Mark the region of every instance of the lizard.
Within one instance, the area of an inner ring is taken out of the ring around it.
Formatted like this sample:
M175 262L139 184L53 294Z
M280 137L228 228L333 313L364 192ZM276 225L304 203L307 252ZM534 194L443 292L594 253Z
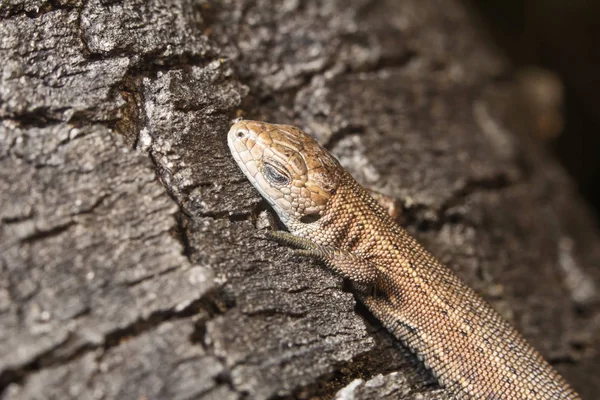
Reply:
M410 349L433 374L439 383L458 399L506 400L511 399L581 399L578 395L555 369L504 319L479 295L423 247L404 229L397 224L380 205L341 165L337 159L309 135L297 127L241 119L228 131L228 145L234 159L246 177L271 206L289 231L269 231L269 236L282 243L296 247L299 254L319 259L334 272L351 281L356 287L355 294L388 331Z

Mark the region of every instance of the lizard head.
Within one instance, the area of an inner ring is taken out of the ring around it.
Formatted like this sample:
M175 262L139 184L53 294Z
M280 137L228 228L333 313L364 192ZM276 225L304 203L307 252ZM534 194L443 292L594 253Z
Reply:
M340 166L337 160L314 139L296 127L285 125L278 125L255 121L243 120L233 125L228 134L228 144L234 158L240 168L253 185L271 205L282 221L292 233L297 233L318 222L325 212L329 201L335 193L338 186Z

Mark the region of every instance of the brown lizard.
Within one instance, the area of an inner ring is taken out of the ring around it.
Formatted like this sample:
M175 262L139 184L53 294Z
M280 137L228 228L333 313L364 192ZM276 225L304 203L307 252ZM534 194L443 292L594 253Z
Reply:
M413 351L433 373L443 387L459 399L580 399L578 395L548 362L506 321L483 299L436 259L402 228L398 226L384 210L318 142L296 127L244 120L234 124L227 135L232 154L242 171L264 198L269 202L289 231L270 232L272 237L282 242L301 248L300 253L320 259L335 272L357 284L357 296L391 333Z

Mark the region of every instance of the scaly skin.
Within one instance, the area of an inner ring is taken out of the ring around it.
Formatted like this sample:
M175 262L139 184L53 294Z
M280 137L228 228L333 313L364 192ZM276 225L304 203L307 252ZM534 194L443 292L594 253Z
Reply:
M321 259L334 271L357 284L359 298L390 332L412 350L457 399L536 399L580 399L578 395L564 380L518 332L448 268L440 263L403 229L397 225L383 209L340 165L336 159L307 134L295 127L254 121L242 121L233 125L228 135L228 142L233 156L246 176L271 205L290 232L275 232L271 235L280 241L302 248L301 253Z

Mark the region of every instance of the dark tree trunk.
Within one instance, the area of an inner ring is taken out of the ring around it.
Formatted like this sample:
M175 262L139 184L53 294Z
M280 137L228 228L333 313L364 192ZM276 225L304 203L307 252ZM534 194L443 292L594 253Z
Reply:
M316 263L290 255L290 251L263 238L270 212L234 164L226 145L226 133L234 116L299 125L325 143L360 182L395 199L402 210L401 221L435 254L480 292L536 346L587 399L600 396L596 377L600 371L600 309L598 302L600 241L588 210L561 169L536 145L518 133L517 115L510 111L515 86L507 64L492 49L459 3L445 0L365 1L126 1L30 0L0 2L0 228L0 398L5 399L211 399L338 398L449 399L427 371L362 308L339 280Z

